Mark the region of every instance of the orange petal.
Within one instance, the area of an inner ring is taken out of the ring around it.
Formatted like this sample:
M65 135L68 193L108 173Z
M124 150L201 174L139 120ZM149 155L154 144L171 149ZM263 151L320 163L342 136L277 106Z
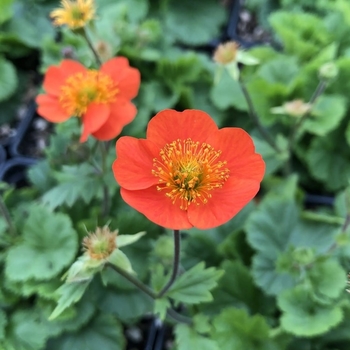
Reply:
M112 139L119 135L123 127L131 122L135 117L137 113L136 107L128 100L119 99L116 103L110 105L110 113L108 118L106 122L96 132L92 133L95 138L103 141Z
M82 123L83 125L83 131L79 142L85 142L88 138L88 136L97 130L105 123L108 118L110 113L110 109L109 105L105 104L99 104L91 103L88 108L86 113L84 114Z
M176 112L178 111L168 109L160 112L152 118L148 125L147 134L147 138L158 145L162 148L166 144L178 139L184 140L185 139L190 138L194 141L205 142L209 138L211 134L217 132L218 128L212 118L205 112L198 110L186 110L182 112Z
M216 133L212 134L208 139L207 142L217 150L221 150L222 152L220 159L222 161L227 161L227 166L230 170L230 176L234 176L239 178L256 180L260 182L263 178L265 171L265 164L261 156L255 153L255 147L252 139L248 133L242 129L229 127L221 129Z
M78 62L73 60L63 60L60 66L50 66L47 71L44 78L43 86L46 91L50 94L57 96L59 95L61 87L64 83L67 77L81 71L86 71L86 68Z
M259 182L251 180L241 179L229 178L222 188L211 191L212 197L209 199L207 204L195 205L190 205L188 209L188 218L192 225L200 229L210 229L221 225L225 223L235 216L242 208L252 200L259 190L260 186Z
M158 183L158 178L152 174L153 162L153 158L159 153L159 149L152 143L144 139L138 139L126 136L119 139L116 144L117 159L113 164L113 171L117 182L123 187L129 190L137 190L147 188Z
M70 118L70 115L67 115L67 114L61 107L58 100L55 96L41 94L36 97L36 103L38 104L37 113L44 118L49 121L55 123L63 122Z
M173 229L188 229L193 226L188 220L186 211L181 210L178 205L174 205L170 199L156 189L156 185L146 189L132 191L121 188L121 195L124 201L129 204L129 205L143 214L151 221L166 228Z
M120 95L128 99L133 99L137 95L140 85L140 72L135 68L130 67L128 60L124 57L116 57L106 62L102 65L101 70L102 71L110 76L118 85Z

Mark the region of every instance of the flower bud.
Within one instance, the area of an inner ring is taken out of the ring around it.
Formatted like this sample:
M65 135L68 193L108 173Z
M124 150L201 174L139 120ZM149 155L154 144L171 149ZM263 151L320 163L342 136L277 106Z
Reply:
M329 62L322 65L319 70L319 74L320 78L327 80L330 80L336 78L338 74L338 68L335 64L334 62Z

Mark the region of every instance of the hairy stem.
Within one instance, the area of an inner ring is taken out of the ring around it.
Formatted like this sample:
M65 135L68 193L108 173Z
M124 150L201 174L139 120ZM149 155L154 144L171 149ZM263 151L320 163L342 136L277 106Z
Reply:
M173 267L171 276L169 281L168 282L157 295L158 298L164 295L169 289L175 281L177 277L179 269L180 259L180 252L181 240L180 231L178 230L174 230L174 235L173 233L174 241L174 252Z
M274 140L270 134L263 126L260 122L259 118L254 107L253 102L247 89L240 76L239 81L240 87L242 91L248 106L248 109L249 115L253 123L260 133L261 135L266 141L276 152L280 152L280 150L276 144Z
M138 279L123 269L117 266L116 266L109 263L105 265L111 268L117 272L145 293L153 299L157 299L157 295L153 290L143 283Z
M0 211L6 222L10 233L15 236L17 233L15 226L13 224L11 217L7 208L3 200L2 196L0 196Z
M86 41L94 56L96 61L100 67L102 65L102 61L98 53L94 47L92 42L88 35L88 34L85 28L83 28L82 33L82 35Z
M167 316L168 316L176 321L180 323L183 323L191 325L193 322L191 318L185 316L180 314L174 310L172 309L168 309L167 312Z

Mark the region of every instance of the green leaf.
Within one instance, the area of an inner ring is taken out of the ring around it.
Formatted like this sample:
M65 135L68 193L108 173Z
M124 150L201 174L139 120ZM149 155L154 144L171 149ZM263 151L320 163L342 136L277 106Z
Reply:
M220 350L216 342L204 336L199 334L193 329L189 326L182 324L178 324L175 328L175 333L177 349L180 350L198 349L205 350Z
M296 282L292 274L277 268L277 259L290 248L313 248L317 254L323 253L329 249L334 242L334 237L337 231L337 225L328 225L324 223L302 220L300 219L299 210L295 202L291 199L271 195L265 199L256 212L252 213L247 222L246 227L248 234L248 242L258 253L253 260L253 274L258 285L263 288L266 293L275 295L288 288L292 287Z
M141 291L137 289L131 290L118 290L113 287L108 287L103 293L98 301L98 304L101 311L105 313L111 313L117 316L119 320L127 322L131 320L135 320L136 318L141 317L147 313L152 311L154 306L153 302L146 294Z
M12 17L13 13L13 4L14 0L0 0L0 6L1 10L0 15L0 24L4 23L6 21Z
M313 14L307 13L301 13L282 11L276 11L269 17L269 21L276 33L282 40L285 52L289 54L297 56L301 61L306 62L308 61L318 54L323 48L331 43L331 35L327 31L323 22L322 19Z
M5 328L8 322L7 319L6 313L1 309L0 310L0 340L3 340L5 337Z
M175 282L166 294L169 297L177 301L181 302L185 302L187 304L195 304L203 302L210 301L213 299L210 290L217 286L217 281L222 275L224 271L217 270L213 267L205 269L204 263L200 263L195 266L177 278Z
M13 313L9 319L6 334L6 339L7 345L6 349L13 350L34 350L43 349L45 344L47 335L41 323L38 319L36 314L29 309L27 310L18 310Z
M288 158L288 151L287 153L288 141L283 135L279 134L275 137L276 143L279 148L280 152L278 152L266 141L258 137L254 137L254 143L256 148L256 152L260 154L263 158L265 162L266 166L266 170L265 174L268 175L273 173L281 168Z
M135 242L136 242L146 234L146 232L144 231L142 231L132 235L118 235L116 241L117 247L119 248L128 245L132 244Z
M230 261L225 261L221 266L225 273L220 280L218 286L213 293L213 302L203 305L205 312L212 311L212 313L217 313L217 310L221 310L229 306L233 306L247 308L252 312L261 312L266 305L263 294L261 292L255 285L249 269L241 263L237 261L234 262Z
M313 106L311 114L305 121L302 128L313 134L321 136L325 136L329 132L333 130L338 127L341 121L345 115L346 109L346 100L342 96L334 95L330 95L326 96L320 96L315 105Z
M306 159L309 170L312 176L316 179L322 181L325 187L331 191L335 191L345 187L348 185L350 176L350 164L348 160L349 155L345 152L348 150L341 147L341 143L335 144L330 137L314 138L311 143L306 155Z
M54 320L56 318L66 309L72 305L78 302L82 297L84 293L90 282L90 280L88 281L77 282L67 283L63 284L57 291L57 294L60 295L57 306L56 307L51 314L49 318L50 320Z
M67 204L70 208L80 198L84 200L87 204L91 201L93 197L97 195L98 191L101 191L103 183L97 178L95 169L91 165L84 163L77 166L64 166L61 173L56 173L55 177L57 178L60 183L44 194L42 198L43 201L51 210L63 204Z
M209 42L219 34L220 28L225 22L226 16L224 7L218 6L216 2L212 0L204 0L200 2L191 1L181 2L174 0L170 0L169 5L166 9L165 23L167 30L167 35L172 35L177 40L190 45L197 45L206 44Z
M78 331L73 333L63 333L60 337L50 340L47 344L47 349L54 350L94 350L98 349L109 350L121 350L125 349L125 341L122 330L122 326L115 318L110 315L101 314L92 318L91 322L86 325Z
M335 304L330 306L318 305L312 298L308 290L301 286L299 286L291 290L287 290L278 296L278 304L283 312L281 319L281 325L286 331L298 336L315 336L326 332L333 327L340 323L343 318L343 313L340 306Z
M5 272L7 277L13 281L23 281L31 279L41 280L50 279L56 276L71 262L75 255L77 248L77 235L72 226L69 217L61 213L53 213L44 207L40 206L35 206L30 209L29 216L24 223L23 232L23 240L24 241L9 249L6 259L6 265Z
M166 317L167 311L171 306L170 300L166 298L162 298L160 299L156 299L154 303L154 309L153 313L159 317L160 319L164 321Z
M221 350L283 350L282 346L269 339L269 327L263 316L257 315L250 317L245 310L232 308L227 308L215 318L213 323L214 327L212 338L216 340Z
M247 104L241 89L238 82L231 77L226 70L224 70L219 81L215 84L211 90L210 95L211 100L215 106L219 109L226 109L232 106L240 110L247 111Z
M328 260L324 261L320 261L314 264L313 265L309 272L309 277L312 284L315 292L317 296L329 299L335 299L339 297L343 293L346 288L347 274L346 272L337 261L333 260Z
M127 256L120 250L119 249L115 249L112 254L107 258L108 262L115 266L119 267L128 272L129 273L135 273L132 268L131 263Z
M269 61L261 66L257 72L258 76L262 78L271 85L287 94L292 90L296 81L296 78L299 72L299 67L295 58L293 57L284 56L282 57L278 57Z
M5 59L0 56L0 102L9 98L15 91L17 87L18 82L16 72L16 70L13 64L9 61Z

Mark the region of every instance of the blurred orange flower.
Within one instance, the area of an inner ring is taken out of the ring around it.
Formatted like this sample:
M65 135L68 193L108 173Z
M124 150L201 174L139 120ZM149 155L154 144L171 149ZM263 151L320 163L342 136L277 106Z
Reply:
M119 139L116 144L117 158L113 165L114 176L121 187L121 195L128 204L145 215L150 220L164 227L172 229L187 229L193 227L208 229L224 224L240 211L258 192L265 169L265 164L260 155L256 154L252 138L241 128L224 128L219 130L212 118L201 110L186 110L182 112L171 110L165 110L160 112L149 122L146 139L138 139L126 136Z
M50 66L45 75L43 86L47 93L37 96L36 101L38 105L38 114L49 121L55 123L62 122L73 116L80 117L83 128L80 141L85 142L90 134L99 140L110 140L117 136L125 125L129 123L135 118L138 109L129 101L137 95L140 84L140 74L138 70L129 66L128 60L123 57L116 57L102 64L100 70L88 69L78 62L73 60L63 60L59 66Z

